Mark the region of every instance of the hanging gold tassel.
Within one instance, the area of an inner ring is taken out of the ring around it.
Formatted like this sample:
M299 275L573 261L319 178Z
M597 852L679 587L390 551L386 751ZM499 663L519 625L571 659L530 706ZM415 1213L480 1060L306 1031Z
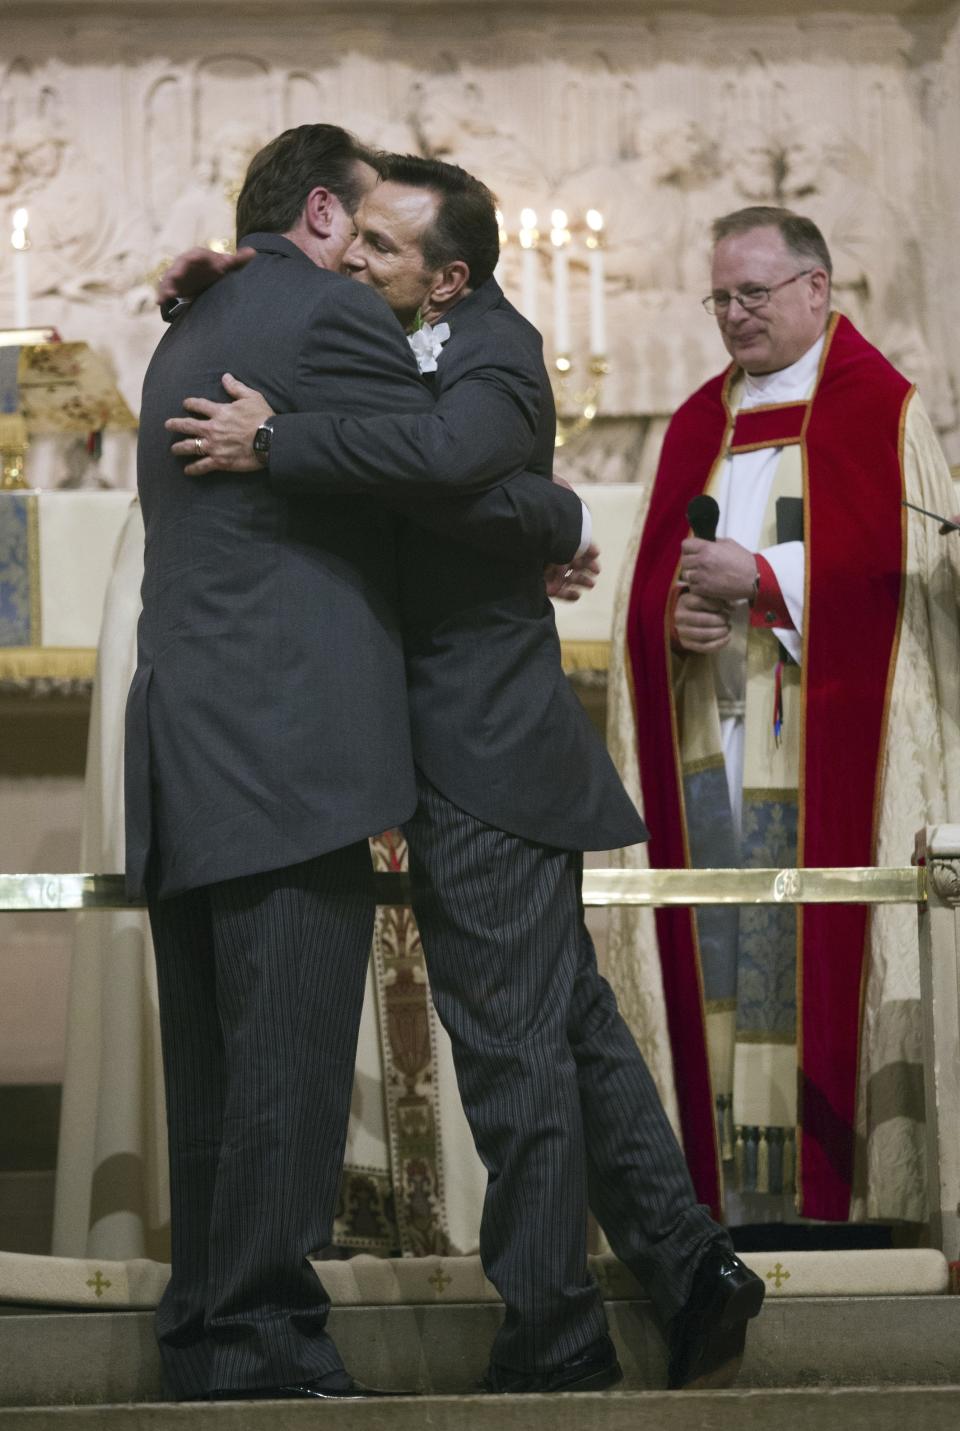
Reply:
M734 1143L732 1113L732 1095L726 1094L719 1094L716 1098L715 1102L717 1137L721 1162L728 1162L732 1160L734 1155Z
M732 1095L726 1095L725 1100L722 1145L723 1150L722 1157L726 1162L734 1157L734 1129L732 1107Z
M744 1185L745 1169L745 1144L744 1140L745 1128L741 1125L736 1127L735 1132L734 1160L735 1170L735 1186L742 1191Z
M769 1170L770 1166L769 1157L770 1152L768 1138L768 1130L761 1127L758 1131L757 1165L756 1189L758 1193L769 1193Z
M776 1195L781 1194L783 1190L783 1158L784 1130L779 1127L774 1127L768 1130L769 1165L769 1186L771 1194Z
M796 1152L795 1135L793 1129L785 1129L784 1134L783 1157L783 1194L789 1194L795 1191L796 1171Z

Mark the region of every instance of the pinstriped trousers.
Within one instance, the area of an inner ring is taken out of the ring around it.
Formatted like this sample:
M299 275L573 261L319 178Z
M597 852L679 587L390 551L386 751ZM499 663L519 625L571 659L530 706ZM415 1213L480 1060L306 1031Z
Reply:
M506 1315L492 1347L491 1362L520 1371L554 1367L587 1347L607 1330L601 1294L588 1272L586 1234L588 1201L616 1253L641 1279L666 1323L688 1298L697 1262L711 1245L731 1246L726 1232L697 1204L689 1173L645 1062L617 1009L614 994L599 973L581 902L582 855L528 842L486 825L454 805L420 775L418 809L407 826L414 904L437 1014L450 1034L461 1097L488 1179L481 1226L481 1255L486 1273L504 1299Z
M156 1327L167 1390L176 1398L199 1398L211 1391L251 1389L307 1380L343 1368L336 1347L324 1330L330 1299L306 1258L330 1242L339 1189L367 961L373 932L374 892L368 845L363 842L289 868L219 883L148 903L156 952L171 1173L172 1278L157 1311Z

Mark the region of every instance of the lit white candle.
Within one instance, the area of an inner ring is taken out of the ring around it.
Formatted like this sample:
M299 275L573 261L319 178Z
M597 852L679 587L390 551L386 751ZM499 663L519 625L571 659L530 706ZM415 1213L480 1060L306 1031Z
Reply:
M567 214L558 208L551 214L551 242L553 246L554 339L556 358L569 357L571 350L569 268L569 247L570 235L567 225Z
M29 263L28 256L29 240L27 231L29 218L28 211L24 208L19 208L13 214L13 225L10 242L13 250L12 260L14 284L14 320L16 328L26 328L30 326L29 315Z
M524 209L521 214L521 226L519 237L522 252L521 259L521 310L530 323L537 327L538 305L537 299L538 271L538 246L539 236L536 213L531 209Z
M587 239L589 262L589 278L590 298L589 317L590 357L602 357L606 355L605 284L604 256L602 242L603 218L599 211L592 209L587 212L586 219L589 232Z

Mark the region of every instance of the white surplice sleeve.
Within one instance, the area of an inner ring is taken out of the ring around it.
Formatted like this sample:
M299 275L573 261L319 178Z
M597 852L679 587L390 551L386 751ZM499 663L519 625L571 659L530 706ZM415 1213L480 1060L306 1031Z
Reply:
M796 629L775 627L771 629L794 660L799 664L801 659L804 598L805 555L803 542L793 541L773 545L759 552L770 565L777 579L787 609Z

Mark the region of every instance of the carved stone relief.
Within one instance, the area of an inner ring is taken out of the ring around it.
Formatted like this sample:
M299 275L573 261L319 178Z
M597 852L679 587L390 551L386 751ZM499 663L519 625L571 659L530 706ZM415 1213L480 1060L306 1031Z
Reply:
M610 364L600 411L609 421L564 455L564 466L603 481L646 472L665 415L726 359L713 324L702 311L711 220L748 202L787 202L821 222L836 259L836 300L919 385L954 461L960 456L956 384L960 376L960 286L953 243L936 205L960 198L960 183L943 168L960 121L960 20L913 33L910 19L891 15L770 17L594 14L588 23L557 7L529 19L497 10L411 12L369 7L360 19L290 9L265 21L244 13L231 18L229 44L223 44L222 12L200 6L178 12L176 27L146 10L133 31L120 17L71 18L69 32L13 10L6 28L8 63L0 78L0 322L13 322L13 266L3 218L20 205L30 210L30 318L109 351L128 402L137 407L143 370L161 330L150 300L149 277L163 260L192 243L232 240L234 198L250 153L285 126L324 118L344 123L374 145L454 159L495 189L511 238L501 271L508 294L519 297L517 230L521 208L536 209L544 232L550 209L562 206L576 225L590 206L605 213ZM572 268L574 357L587 354L586 270L575 246ZM539 259L539 317L552 358L551 263L546 243Z
M951 433L957 425L957 401L954 379L931 350L926 320L930 308L926 288L922 245L913 213L907 205L888 195L882 184L881 164L874 163L856 140L827 124L811 124L798 133L798 125L746 150L734 170L735 183L745 203L777 203L805 212L817 222L827 241L834 264L833 287L835 305L861 327L886 355L918 384L938 430Z

